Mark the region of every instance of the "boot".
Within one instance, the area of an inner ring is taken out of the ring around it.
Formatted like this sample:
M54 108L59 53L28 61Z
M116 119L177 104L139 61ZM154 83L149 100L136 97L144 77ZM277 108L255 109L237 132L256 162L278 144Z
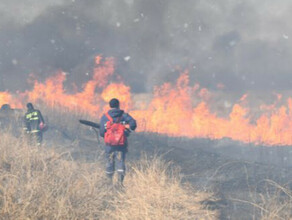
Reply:
M113 184L113 174L107 174L107 184L108 186L112 186Z
M124 175L123 174L119 174L118 177L119 185L122 187L124 187L123 183L124 179Z

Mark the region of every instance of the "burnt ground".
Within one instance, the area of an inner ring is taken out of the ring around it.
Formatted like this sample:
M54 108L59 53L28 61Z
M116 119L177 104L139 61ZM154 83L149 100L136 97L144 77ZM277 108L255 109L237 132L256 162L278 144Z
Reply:
M162 137L157 135L141 134L137 134L133 139L133 147L132 151L134 155L138 155L140 151L146 151L150 154L154 152L160 152L164 155L164 159L169 160L180 166L183 174L183 180L190 182L197 188L201 190L211 191L215 193L218 198L218 202L207 202L208 205L221 211L221 219L254 219L257 215L257 210L251 205L243 201L258 203L259 195L271 193L268 182L272 180L282 185L289 184L292 188L292 147L273 147L257 146L242 144L228 139L218 140L176 138ZM141 140L145 140L145 143L141 144Z
M259 204L261 201L261 195L272 197L270 183L272 181L292 188L292 147L277 147L255 146L251 144L244 144L227 139L218 140L200 139L172 138L155 134L143 133L134 133L129 140L129 146L128 161L135 161L139 159L144 152L149 156L156 154L163 155L164 160L173 162L172 164L181 168L182 178L183 182L190 182L196 189L214 192L217 199L204 202L210 209L218 209L221 214L220 219L258 219L259 209L255 208L251 203L255 203ZM57 126L51 125L49 130L44 134L44 142L46 147L53 147L62 151L67 151L71 153L73 159L86 162L91 162L102 156L102 143L98 143L95 132L87 127L83 127L76 122L76 126L74 129L64 126L61 128ZM17 137L20 132L14 132Z
M129 146L128 161L136 161L145 153L150 156L156 154L163 155L164 160L173 162L172 164L181 168L182 178L183 182L190 182L196 189L214 192L217 199L204 202L212 209L216 209L220 210L221 215L220 219L258 219L259 209L255 208L251 203L260 203L263 197L259 197L262 195L271 197L270 182L273 181L282 185L291 185L287 187L292 187L292 147L277 147L255 146L251 144L244 144L227 139L218 140L200 139L172 138L155 134L143 133L134 133L129 140ZM59 145L71 152L72 156L77 160L92 161L97 159L102 151L102 144L98 144L94 131L87 128L78 127L78 132L74 133L67 131L52 130L46 134L46 140L50 136L61 137L63 143Z

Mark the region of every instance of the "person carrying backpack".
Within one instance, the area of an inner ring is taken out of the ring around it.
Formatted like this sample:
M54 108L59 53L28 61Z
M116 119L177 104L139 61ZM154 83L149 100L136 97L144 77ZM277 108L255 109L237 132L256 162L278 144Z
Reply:
M42 115L41 112L33 107L32 103L28 103L27 106L27 111L24 117L24 128L25 132L29 135L28 137L30 142L36 142L38 146L41 145L43 137L42 132L46 125Z
M129 137L131 130L134 131L137 126L135 119L120 109L120 104L118 99L114 98L110 100L109 105L111 109L102 116L100 120L100 136L104 138L105 145L106 165L106 173L109 180L112 184L112 179L116 168L120 185L123 185L124 178L126 169L125 162L126 154L128 151L128 145L127 138ZM130 128L125 128L127 124ZM114 166L116 162L116 167Z

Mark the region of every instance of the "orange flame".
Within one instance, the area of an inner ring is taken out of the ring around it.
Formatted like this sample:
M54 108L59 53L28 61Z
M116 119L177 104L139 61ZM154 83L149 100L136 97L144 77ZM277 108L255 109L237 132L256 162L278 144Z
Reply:
M115 97L119 99L121 103L121 107L131 114L138 121L138 131L155 132L172 136L183 136L193 138L203 138L220 139L226 137L246 143L251 143L269 145L292 145L292 100L290 97L285 106L276 107L282 98L281 94L277 94L277 100L275 104L268 106L260 106L262 113L256 120L253 118L250 110L247 106L247 94L243 95L237 104L234 104L231 111L227 117L220 117L215 113L210 110L210 103L212 100L212 93L205 88L201 88L199 84L190 85L188 71L183 72L177 80L175 84L171 83L166 83L153 89L153 94L149 94L144 100L135 101L135 95L131 94L130 87L119 81L114 83L114 58L108 58L104 59L98 55L95 60L95 67L93 73L92 79L85 84L80 92L69 93L64 86L66 79L66 74L60 70L55 76L50 77L43 83L35 80L33 84L33 90L28 91L15 95L5 92L0 92L0 105L8 103L15 107L21 107L25 101L38 102L43 102L48 106L53 108L57 106L73 111L85 112L97 118L108 109L108 101Z
M66 74L60 71L55 75L47 79L44 84L37 81L34 82L34 90L26 92L27 98L33 102L44 101L49 107L62 107L66 108L70 110L77 110L81 112L86 112L92 115L98 114L102 108L101 109L100 103L103 101L96 91L97 88L104 88L108 83L109 78L114 72L114 62L113 58L108 58L102 63L102 59L99 55L96 59L96 65L94 69L94 73L92 79L85 84L82 91L72 94L67 94L64 88L64 83L66 80Z
M118 98L121 103L121 108L125 110L125 111L129 111L132 105L131 101L131 97L130 88L122 83L114 83L112 84L111 84L104 89L101 95L102 99L107 103L113 98L118 97ZM106 106L105 110L109 109L108 108L108 106Z
M11 95L10 93L6 92L0 92L0 106L2 106L4 104L8 104L13 108L22 108L22 103L20 102Z

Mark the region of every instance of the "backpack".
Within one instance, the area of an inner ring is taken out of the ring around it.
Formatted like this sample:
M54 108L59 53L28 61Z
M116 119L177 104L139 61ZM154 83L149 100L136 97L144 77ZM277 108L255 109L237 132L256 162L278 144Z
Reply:
M125 146L126 142L125 127L124 125L120 123L121 117L118 118L116 122L114 122L112 117L107 113L105 115L109 120L106 124L106 130L104 138L105 144L109 145L110 146Z

